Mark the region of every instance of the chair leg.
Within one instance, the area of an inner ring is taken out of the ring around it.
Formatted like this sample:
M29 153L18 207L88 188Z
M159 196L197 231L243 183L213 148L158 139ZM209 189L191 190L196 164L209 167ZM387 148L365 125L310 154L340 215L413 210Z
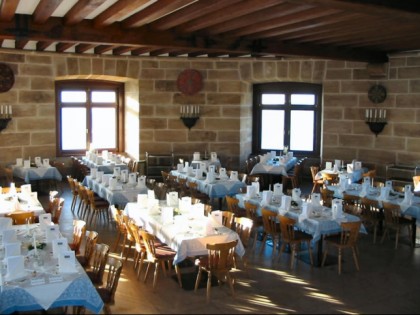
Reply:
M325 248L324 253L322 261L321 266L324 266L327 256L327 254L328 250L326 249Z
M342 264L342 251L340 247L338 250L338 273L341 274Z
M211 283L212 273L210 272L208 272L207 287L206 298L207 304L210 300L211 288Z
M201 280L202 273L202 269L200 268L199 267L198 272L195 285L194 290L196 292L198 288L199 284Z
M353 257L355 264L357 270L359 271L359 266L357 254L355 247L352 247Z
M159 269L159 262L156 262L155 265L154 277L153 282L153 290L154 290L156 286L157 280Z

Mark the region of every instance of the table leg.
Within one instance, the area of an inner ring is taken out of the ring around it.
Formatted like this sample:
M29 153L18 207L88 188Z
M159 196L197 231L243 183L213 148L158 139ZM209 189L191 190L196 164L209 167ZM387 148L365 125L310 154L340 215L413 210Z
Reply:
M314 260L314 265L317 267L321 267L323 255L323 238L321 235L321 238L317 241L315 245L316 249L316 251L315 251L317 256Z

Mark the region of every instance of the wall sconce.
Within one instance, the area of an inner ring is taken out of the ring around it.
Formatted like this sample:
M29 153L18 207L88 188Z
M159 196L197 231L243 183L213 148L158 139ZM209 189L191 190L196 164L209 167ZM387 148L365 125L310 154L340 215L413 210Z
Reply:
M0 132L7 127L8 124L12 117L12 109L11 105L1 105L0 114Z
M365 121L369 126L370 130L374 133L377 138L378 134L382 132L384 128L387 123L386 118L386 109L366 109L365 120Z
M182 105L180 109L180 118L188 129L191 129L196 123L196 122L199 118L199 112L200 110L198 105Z

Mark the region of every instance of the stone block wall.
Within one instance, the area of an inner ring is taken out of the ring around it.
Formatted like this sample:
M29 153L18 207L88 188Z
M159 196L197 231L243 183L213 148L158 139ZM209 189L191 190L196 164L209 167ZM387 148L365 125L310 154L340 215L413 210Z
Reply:
M18 53L0 49L0 61L9 64L15 71L15 84L11 90L0 94L0 104L12 104L14 117L6 130L0 133L0 164L12 163L17 157L39 156L54 158L56 153L55 107L54 80L84 78L125 81L127 97L126 117L133 115L125 121L136 121L125 128L129 135L126 146L132 156L143 158L146 151L158 154L172 152L178 155L191 156L196 151L217 152L224 166L243 170L245 158L251 153L252 129L252 83L284 81L323 83L323 128L321 161L336 159L350 161L354 159L378 164L380 174L384 172L384 165L388 163L411 164L420 164L420 141L418 136L420 129L420 54L392 55L388 64L375 66L364 63L326 60L296 59L274 60L230 58L185 58L106 56L44 53L23 51ZM176 81L178 74L187 67L200 70L204 80L203 90L190 97L178 91ZM383 132L376 137L364 122L365 108L387 108L388 123ZM201 117L191 130L185 127L180 119L180 109L181 105L199 105ZM388 96L384 103L375 105L367 97L368 88L379 82L387 88ZM315 158L310 163L320 163Z

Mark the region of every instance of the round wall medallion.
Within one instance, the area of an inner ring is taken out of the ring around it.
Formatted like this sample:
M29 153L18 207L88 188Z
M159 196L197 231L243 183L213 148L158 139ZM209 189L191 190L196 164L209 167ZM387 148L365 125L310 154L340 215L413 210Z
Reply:
M192 69L187 69L182 71L179 75L177 80L177 84L178 90L185 94L190 95L192 95L198 92L202 89L203 85L202 76L200 72L196 70Z
M382 85L376 84L371 87L368 92L368 98L374 103L381 103L386 99L387 93L386 88Z
M0 92L6 92L11 89L14 84L14 75L13 71L7 64L1 63L0 64Z

